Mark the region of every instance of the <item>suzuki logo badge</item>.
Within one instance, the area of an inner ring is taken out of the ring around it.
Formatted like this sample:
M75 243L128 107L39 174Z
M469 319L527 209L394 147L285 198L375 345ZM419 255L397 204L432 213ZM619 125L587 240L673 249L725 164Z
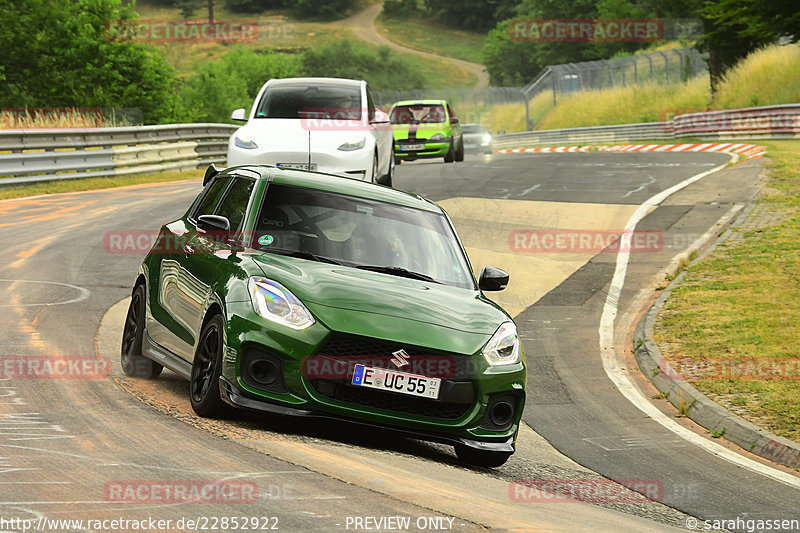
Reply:
M392 355L394 356L391 360L394 365L398 368L401 368L409 364L410 355L406 353L403 349L393 352Z

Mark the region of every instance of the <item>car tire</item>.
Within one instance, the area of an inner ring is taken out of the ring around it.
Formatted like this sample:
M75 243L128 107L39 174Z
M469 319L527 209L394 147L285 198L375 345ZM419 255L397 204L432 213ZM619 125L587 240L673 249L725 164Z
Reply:
M392 150L389 161L389 168L387 174L383 175L378 179L378 183L385 186L392 187L392 184L395 171L395 165L396 159Z
M195 413L203 417L218 417L227 413L228 406L220 397L219 380L221 373L222 354L224 347L223 335L224 323L221 315L216 314L206 321L201 332L191 371L190 384L190 395L191 405Z
M459 148L456 150L455 155L455 161L458 162L462 162L464 161L465 151L463 140L463 136L462 138L460 138Z
M506 463L512 454L511 452L503 452L480 450L461 444L457 444L454 446L457 457L463 462L476 466L491 468L499 467Z
M451 139L448 151L444 158L445 163L449 163L454 162L455 158L454 140L452 139Z
M402 159L398 157L397 158L395 155L394 160L395 165L400 165L402 163Z
M156 379L163 370L163 366L146 357L142 353L142 347L145 330L146 291L144 284L138 284L132 295L125 322L121 347L121 366L124 373L128 376L149 379Z

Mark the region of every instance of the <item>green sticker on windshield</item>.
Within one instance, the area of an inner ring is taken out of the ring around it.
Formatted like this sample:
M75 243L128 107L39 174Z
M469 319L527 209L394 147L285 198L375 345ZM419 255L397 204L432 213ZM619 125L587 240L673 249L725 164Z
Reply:
M261 235L258 240L259 244L264 245L270 245L274 240L273 236L269 235Z

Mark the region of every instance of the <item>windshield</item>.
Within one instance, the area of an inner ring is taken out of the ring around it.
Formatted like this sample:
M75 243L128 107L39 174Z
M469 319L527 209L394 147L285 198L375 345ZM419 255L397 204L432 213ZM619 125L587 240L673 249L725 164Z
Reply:
M433 104L429 105L423 104L418 105L398 106L392 110L390 118L392 124L441 123L445 122L446 117L444 107L438 104Z
M430 280L447 285L471 289L475 287L466 260L446 217L442 214L334 193L279 184L271 184L261 208L252 246L263 251L328 262L335 262L355 268L366 268L391 274Z
M270 118L293 119L316 117L356 120L361 120L361 95L359 86L317 85L311 86L298 84L270 87L265 91L259 103L256 114L256 118Z
M480 125L463 125L462 130L463 134L478 134L485 133L484 128Z

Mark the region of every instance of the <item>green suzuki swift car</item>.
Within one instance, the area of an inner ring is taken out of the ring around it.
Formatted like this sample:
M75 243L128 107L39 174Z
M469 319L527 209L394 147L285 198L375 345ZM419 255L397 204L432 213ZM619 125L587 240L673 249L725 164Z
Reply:
M410 160L443 157L445 162L464 161L464 143L461 126L452 108L446 100L420 100L418 101L401 101L394 104L389 112L394 138L395 163L399 163L403 160Z
M512 453L525 401L525 356L512 318L483 294L505 288L509 275L497 268L485 267L477 281L450 219L440 206L419 196L341 176L263 166L231 167L221 172L212 166L206 173L203 189L182 218L165 224L138 271L123 332L121 363L126 375L154 379L165 366L190 381L190 402L197 415L221 417L232 407L265 413L301 417L325 417L404 433L412 437L451 444L462 461L484 466L501 466Z

